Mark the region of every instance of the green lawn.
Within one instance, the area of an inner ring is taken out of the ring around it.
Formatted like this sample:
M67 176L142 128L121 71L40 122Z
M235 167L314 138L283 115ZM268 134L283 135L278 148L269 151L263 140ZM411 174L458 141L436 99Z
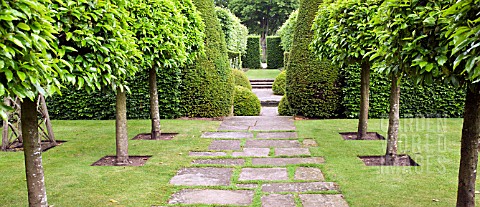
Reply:
M276 77L281 71L277 69L251 69L247 71L246 74L249 79L275 79Z
M194 158L188 157L188 151L206 150L211 140L199 138L201 131L211 131L216 129L220 122L210 121L162 120L163 132L177 132L182 133L171 141L129 141L130 155L154 155L144 167L93 167L89 165L104 156L115 154L114 121L53 121L57 140L65 140L69 142L43 153L46 178L47 192L50 206L141 206L164 205L172 193L182 188L173 186L167 183L181 167L188 166ZM363 206L367 207L376 206L455 206L457 174L459 158L460 138L462 119L402 119L401 124L399 150L412 156L422 166L418 167L367 167L358 159L356 155L382 155L385 150L385 141L343 141L337 132L355 131L357 120L313 120L295 121L300 138L315 138L320 146L310 149L314 156L325 156L326 164L308 166L321 168L327 180L338 183L341 191L352 207ZM0 180L0 206L27 206L27 195L23 163L23 153L0 152L0 170L2 178ZM129 137L149 130L150 123L146 120L130 120L129 125ZM371 120L369 125L371 130L386 136L387 120ZM260 206L261 191L257 188L253 206ZM232 185L227 187L213 187L220 189L238 189ZM292 165L287 168L291 178L294 170ZM234 180L238 177L239 167L235 167ZM245 166L251 166L251 162L248 158Z
M399 135L399 152L409 154L421 166L417 167L374 167L364 166L363 162L356 157L360 155L383 155L386 151L386 141L343 141L338 132L356 131L357 120L312 120L296 122L300 137L308 137L315 138L319 144L319 148L311 149L313 153L325 157L326 162L321 168L325 174L327 181L333 181L339 184L342 192L351 206L362 206L366 207L381 206L423 207L428 206L455 206L462 119L402 119ZM388 120L369 120L369 131L376 131L386 137L387 132Z

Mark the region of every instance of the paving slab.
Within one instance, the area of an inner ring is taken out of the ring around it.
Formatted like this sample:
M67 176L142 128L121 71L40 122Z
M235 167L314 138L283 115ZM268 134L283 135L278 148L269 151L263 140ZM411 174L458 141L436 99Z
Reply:
M298 167L295 172L294 178L295 180L314 181L324 181L324 176L321 170L317 168L309 167Z
M304 207L349 207L348 203L345 200L341 194L337 194L333 195L329 194L330 195L324 194L300 194L299 196L302 203Z
M310 152L308 148L275 148L275 156L295 156L306 155L310 155Z
M255 119L241 119L233 117L228 117L223 120L219 128L218 129L219 131L223 131L227 130L232 131L245 131L249 129L250 127L255 125L256 121Z
M225 156L228 155L224 152L189 152L189 156L198 157L208 157L221 156Z
M260 116L265 116L274 117L279 115L278 112L278 107L262 107L261 109Z
M306 147L318 147L318 146L317 142L313 139L304 139L303 142L303 146Z
M253 138L253 134L250 132L205 132L200 136L203 138L209 138L218 139L222 138L229 139L238 139L249 138Z
M233 170L232 168L212 168L209 167L205 168L186 168L179 170L177 174L170 180L170 184L178 185L195 186L226 186L230 185L230 182Z
M293 138L297 138L297 133L295 132L259 132L256 137L256 138L261 139L284 139Z
M240 188L254 189L258 187L258 184L254 184L249 183L245 184L237 184L237 187Z
M213 140L208 149L211 150L239 150L241 149L240 144L241 144L240 140Z
M171 204L200 204L223 205L230 205L247 206L251 204L253 200L254 192L250 190L212 190L190 189L185 189L173 194L168 203Z
M295 201L294 200L294 196L290 194L283 195L281 194L272 194L264 196L261 199L262 203L262 207L296 207Z
M260 101L277 101L279 102L281 100L282 96L278 95L274 95L272 89L252 89L252 93L253 92L256 94Z
M288 180L288 173L286 168L243 168L241 171L239 178L239 181L260 180L267 181Z
M296 140L247 140L246 143L245 147L252 148L268 148L272 147L285 148L291 148L300 147L300 143Z
M270 150L269 148L243 148L243 152L233 152L232 155L234 157L268 157Z
M192 164L202 164L217 165L236 166L244 165L245 164L245 160L243 159L198 159L192 161Z
M324 158L322 157L312 157L308 158L253 158L252 161L252 165L259 165L278 166L283 166L295 164L320 164L324 163Z
M265 192L273 193L288 192L316 192L329 191L338 190L338 186L335 183L331 182L307 182L303 183L277 183L263 184L262 187L262 191Z

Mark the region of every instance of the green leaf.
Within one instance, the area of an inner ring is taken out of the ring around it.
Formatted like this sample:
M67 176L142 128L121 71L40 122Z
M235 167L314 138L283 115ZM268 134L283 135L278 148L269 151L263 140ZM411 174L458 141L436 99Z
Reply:
M440 57L436 57L437 63L441 66L442 66L446 63L447 59L447 57L445 56L438 56Z
M21 29L26 31L30 31L30 27L26 24L22 22L18 24L17 27Z
M25 73L21 71L17 71L17 75L20 79L21 81L25 81L26 77L26 74Z
M433 17L430 17L426 18L423 22L428 25L435 25L436 21L437 20Z
M11 71L8 69L7 68L4 72L6 76L8 82L9 82L13 79L13 75L12 71Z
M21 41L15 38L16 37L11 37L9 40L18 46L24 49L26 49Z

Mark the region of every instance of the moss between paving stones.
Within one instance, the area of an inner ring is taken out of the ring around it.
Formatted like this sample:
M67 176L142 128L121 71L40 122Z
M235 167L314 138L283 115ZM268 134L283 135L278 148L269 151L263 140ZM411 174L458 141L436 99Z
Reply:
M311 42L313 33L310 29L319 5L323 2L320 0L307 1L301 1L291 54L287 72L287 84L286 91L289 103L293 112L298 115L309 117L328 118L336 116L340 105L340 89L338 85L339 75L339 70L326 61L319 61L315 55L308 49Z
M181 102L183 115L190 117L217 117L226 116L230 114L232 102L234 87L228 60L227 50L224 36L221 29L220 24L215 14L213 1L209 0L193 0L204 21L206 28L205 33L206 37L205 42L205 54L199 56L195 63L191 66L183 70L183 80L181 89L182 93L182 97Z

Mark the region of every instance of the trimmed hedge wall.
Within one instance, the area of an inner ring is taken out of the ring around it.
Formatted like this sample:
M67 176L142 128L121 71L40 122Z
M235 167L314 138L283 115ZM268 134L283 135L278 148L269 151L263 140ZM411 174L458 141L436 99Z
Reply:
M285 67L284 66L284 51L280 44L281 44L281 40L279 36L271 36L267 37L267 67L271 69L276 69Z
M242 59L243 68L245 68L256 69L261 68L260 61L260 36L249 36L247 40L247 48L245 56Z
M283 95L285 94L286 80L286 71L282 71L275 79L273 84L272 87L273 93L276 95Z
M400 115L405 118L412 117L462 117L464 108L465 90L459 90L453 87L440 84L422 86L415 83L405 76L402 80L400 102ZM353 65L341 71L344 81L344 85L342 89L344 94L342 104L344 108L343 115L349 118L358 118L360 106L360 74L361 68L357 65ZM385 75L372 72L370 86L370 101L369 118L383 118L388 117L389 109L390 80Z
M115 119L115 92L108 90L91 92L90 94L83 90L76 90L72 87L62 90L62 96L58 95L47 97L46 101L51 119L69 120L94 119L98 120ZM180 82L180 74L173 69L169 72L161 69L157 75L157 81L159 100L159 110L161 118L174 118L180 116L180 93L179 88ZM148 79L148 74L142 73L130 80L129 79L131 94L127 94L127 117L130 119L150 119L150 113Z
M233 111L235 116L258 116L260 113L261 109L261 105L260 101L256 95L250 90L247 88L241 86L237 86L235 87L234 104L234 111Z
M197 59L193 65L183 69L181 90L182 94L181 103L181 111L184 116L191 117L218 117L230 115L233 98L234 87L229 64L225 39L218 20L215 14L213 0L194 0L194 3L201 15L205 24L205 54L201 54Z
M285 52L284 55L284 70L287 70L289 61L290 59L290 52Z
M311 29L312 24L319 6L322 1L318 0L307 1L303 0L300 4L298 19L296 26L290 59L287 71L287 81L286 92L290 106L295 114L310 117L327 118L336 117L339 112L341 98L340 96L341 90L339 86L339 72L337 68L332 66L328 61L319 61L313 53L309 49L309 45L312 41L313 33Z

